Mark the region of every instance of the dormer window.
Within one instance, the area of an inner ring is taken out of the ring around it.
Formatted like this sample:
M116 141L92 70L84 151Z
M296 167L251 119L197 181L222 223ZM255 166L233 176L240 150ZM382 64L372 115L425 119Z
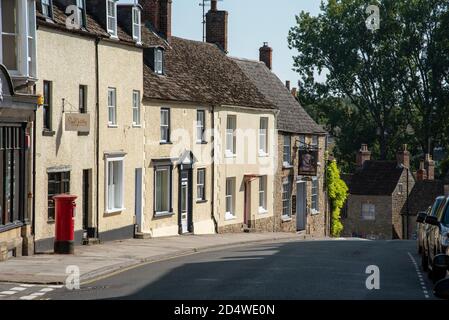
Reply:
M52 0L41 0L42 8L42 14L46 17L50 19L54 18L53 17L52 2Z
M76 3L78 11L78 21L80 25L80 28L86 28L87 23L86 22L86 9L85 0L76 0Z
M155 48L155 52L154 57L155 61L154 62L154 69L155 73L159 74L163 74L164 72L163 50L160 48Z
M117 14L116 1L114 0L107 0L107 30L109 34L113 37L117 37Z
M141 42L141 12L139 8L135 7L133 7L132 12L132 26L133 34L133 38L139 45Z
M0 0L0 9L0 63L4 64L14 78L36 78L36 50L35 46L36 40L35 5L34 0Z

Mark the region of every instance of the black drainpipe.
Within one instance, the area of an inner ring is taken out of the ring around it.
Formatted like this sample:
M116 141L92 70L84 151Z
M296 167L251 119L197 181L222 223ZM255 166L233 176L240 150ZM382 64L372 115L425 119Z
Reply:
M96 158L96 237L99 241L99 182L99 124L99 67L99 61L98 46L101 38L96 38L95 43L95 63L96 85L96 111L95 109L96 117L96 141L95 146L96 152L95 150Z
M35 229L36 211L35 207L36 199L35 201L36 185L36 133L37 127L36 122L37 112L35 109L34 113L33 130L33 139L32 146L33 150L32 159L32 181L33 179L32 186L32 228L31 233L34 237L35 233Z
M212 130L211 139L211 144L212 148L211 153L212 164L211 168L212 172L211 174L212 180L211 187L212 185L211 204L211 213L215 228L215 233L219 234L218 233L218 224L215 215L214 207L215 191L215 168L214 153L215 155L214 144L215 125L214 118L214 106L212 106L211 111L211 126Z

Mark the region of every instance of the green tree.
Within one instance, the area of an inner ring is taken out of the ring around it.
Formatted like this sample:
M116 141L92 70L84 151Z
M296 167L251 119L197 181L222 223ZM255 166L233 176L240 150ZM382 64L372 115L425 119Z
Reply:
M362 134L378 148L380 159L387 159L394 155L399 146L405 142L423 152L434 145L447 143L447 118L449 106L449 59L447 54L449 43L448 13L449 1L445 0L330 0L321 4L321 13L315 17L303 11L296 18L298 23L290 30L288 38L290 48L296 48L299 53L294 58L294 66L300 77L300 94L306 96L299 100L314 100L311 106L319 108L314 117L334 129L336 120L341 117L348 127L357 125L351 137L341 136L352 141L358 140L356 134ZM366 27L367 7L374 4L380 8L380 29L373 32ZM327 81L320 83L315 80L316 74L325 72ZM356 109L348 117L348 105ZM338 143L342 151L349 145L345 143ZM335 112L343 112L339 117ZM343 134L352 134L350 130ZM331 103L338 107L333 109ZM346 126L339 124L340 129Z
M348 196L348 188L344 181L341 179L340 174L336 161L331 161L327 167L327 178L328 182L327 186L328 190L328 194L331 206L331 235L335 237L339 237L343 230L343 226L341 222L341 210Z

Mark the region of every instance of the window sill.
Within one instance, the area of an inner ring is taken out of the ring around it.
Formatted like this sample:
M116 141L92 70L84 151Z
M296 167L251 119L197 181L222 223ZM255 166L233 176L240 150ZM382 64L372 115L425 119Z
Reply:
M223 220L228 221L236 220L236 216L231 214L232 213L226 212L225 217L226 218Z
M135 128L142 128L142 125L140 124L133 124L132 127Z
M168 142L160 141L160 145L172 145L173 143L169 141Z
M47 224L55 224L55 220L53 219L48 219L47 222Z
M209 143L206 141L196 141L196 144L200 145L204 145Z
M231 158L229 159L233 158L236 158L236 154L225 153L225 158Z
M51 137L55 135L55 131L47 130L44 129L42 132L43 137L44 136Z
M260 152L259 153L259 157L269 157L269 154L268 153Z
M259 212L257 213L262 214L267 214L268 212L268 210L263 208L259 208Z
M78 132L77 135L80 136L89 136L90 132Z
M158 212L154 213L154 218L159 218L170 217L174 215L174 213L172 212Z
M284 216L282 216L281 219L282 222L288 222L292 221L292 217Z
M312 209L310 213L312 216L315 215L321 214L320 213L320 212L316 210L314 210Z
M292 169L294 166L291 164L283 163L282 167L284 168L282 169Z
M107 210L106 209L105 214L112 214L121 212L127 209L123 208L117 208L115 209Z
M209 201L205 199L203 199L205 200L201 199L197 199L196 202L198 204L206 203Z
M110 124L108 124L108 128L118 128L118 125Z

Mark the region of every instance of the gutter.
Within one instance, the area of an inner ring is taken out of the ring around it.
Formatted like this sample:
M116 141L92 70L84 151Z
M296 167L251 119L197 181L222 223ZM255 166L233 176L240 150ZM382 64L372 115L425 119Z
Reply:
M99 124L99 66L99 60L98 45L101 40L100 36L95 39L95 66L96 88L96 102L95 106L96 110L95 109L96 119L96 129L95 127L96 135L95 140L96 170L96 211L96 238L99 239Z

